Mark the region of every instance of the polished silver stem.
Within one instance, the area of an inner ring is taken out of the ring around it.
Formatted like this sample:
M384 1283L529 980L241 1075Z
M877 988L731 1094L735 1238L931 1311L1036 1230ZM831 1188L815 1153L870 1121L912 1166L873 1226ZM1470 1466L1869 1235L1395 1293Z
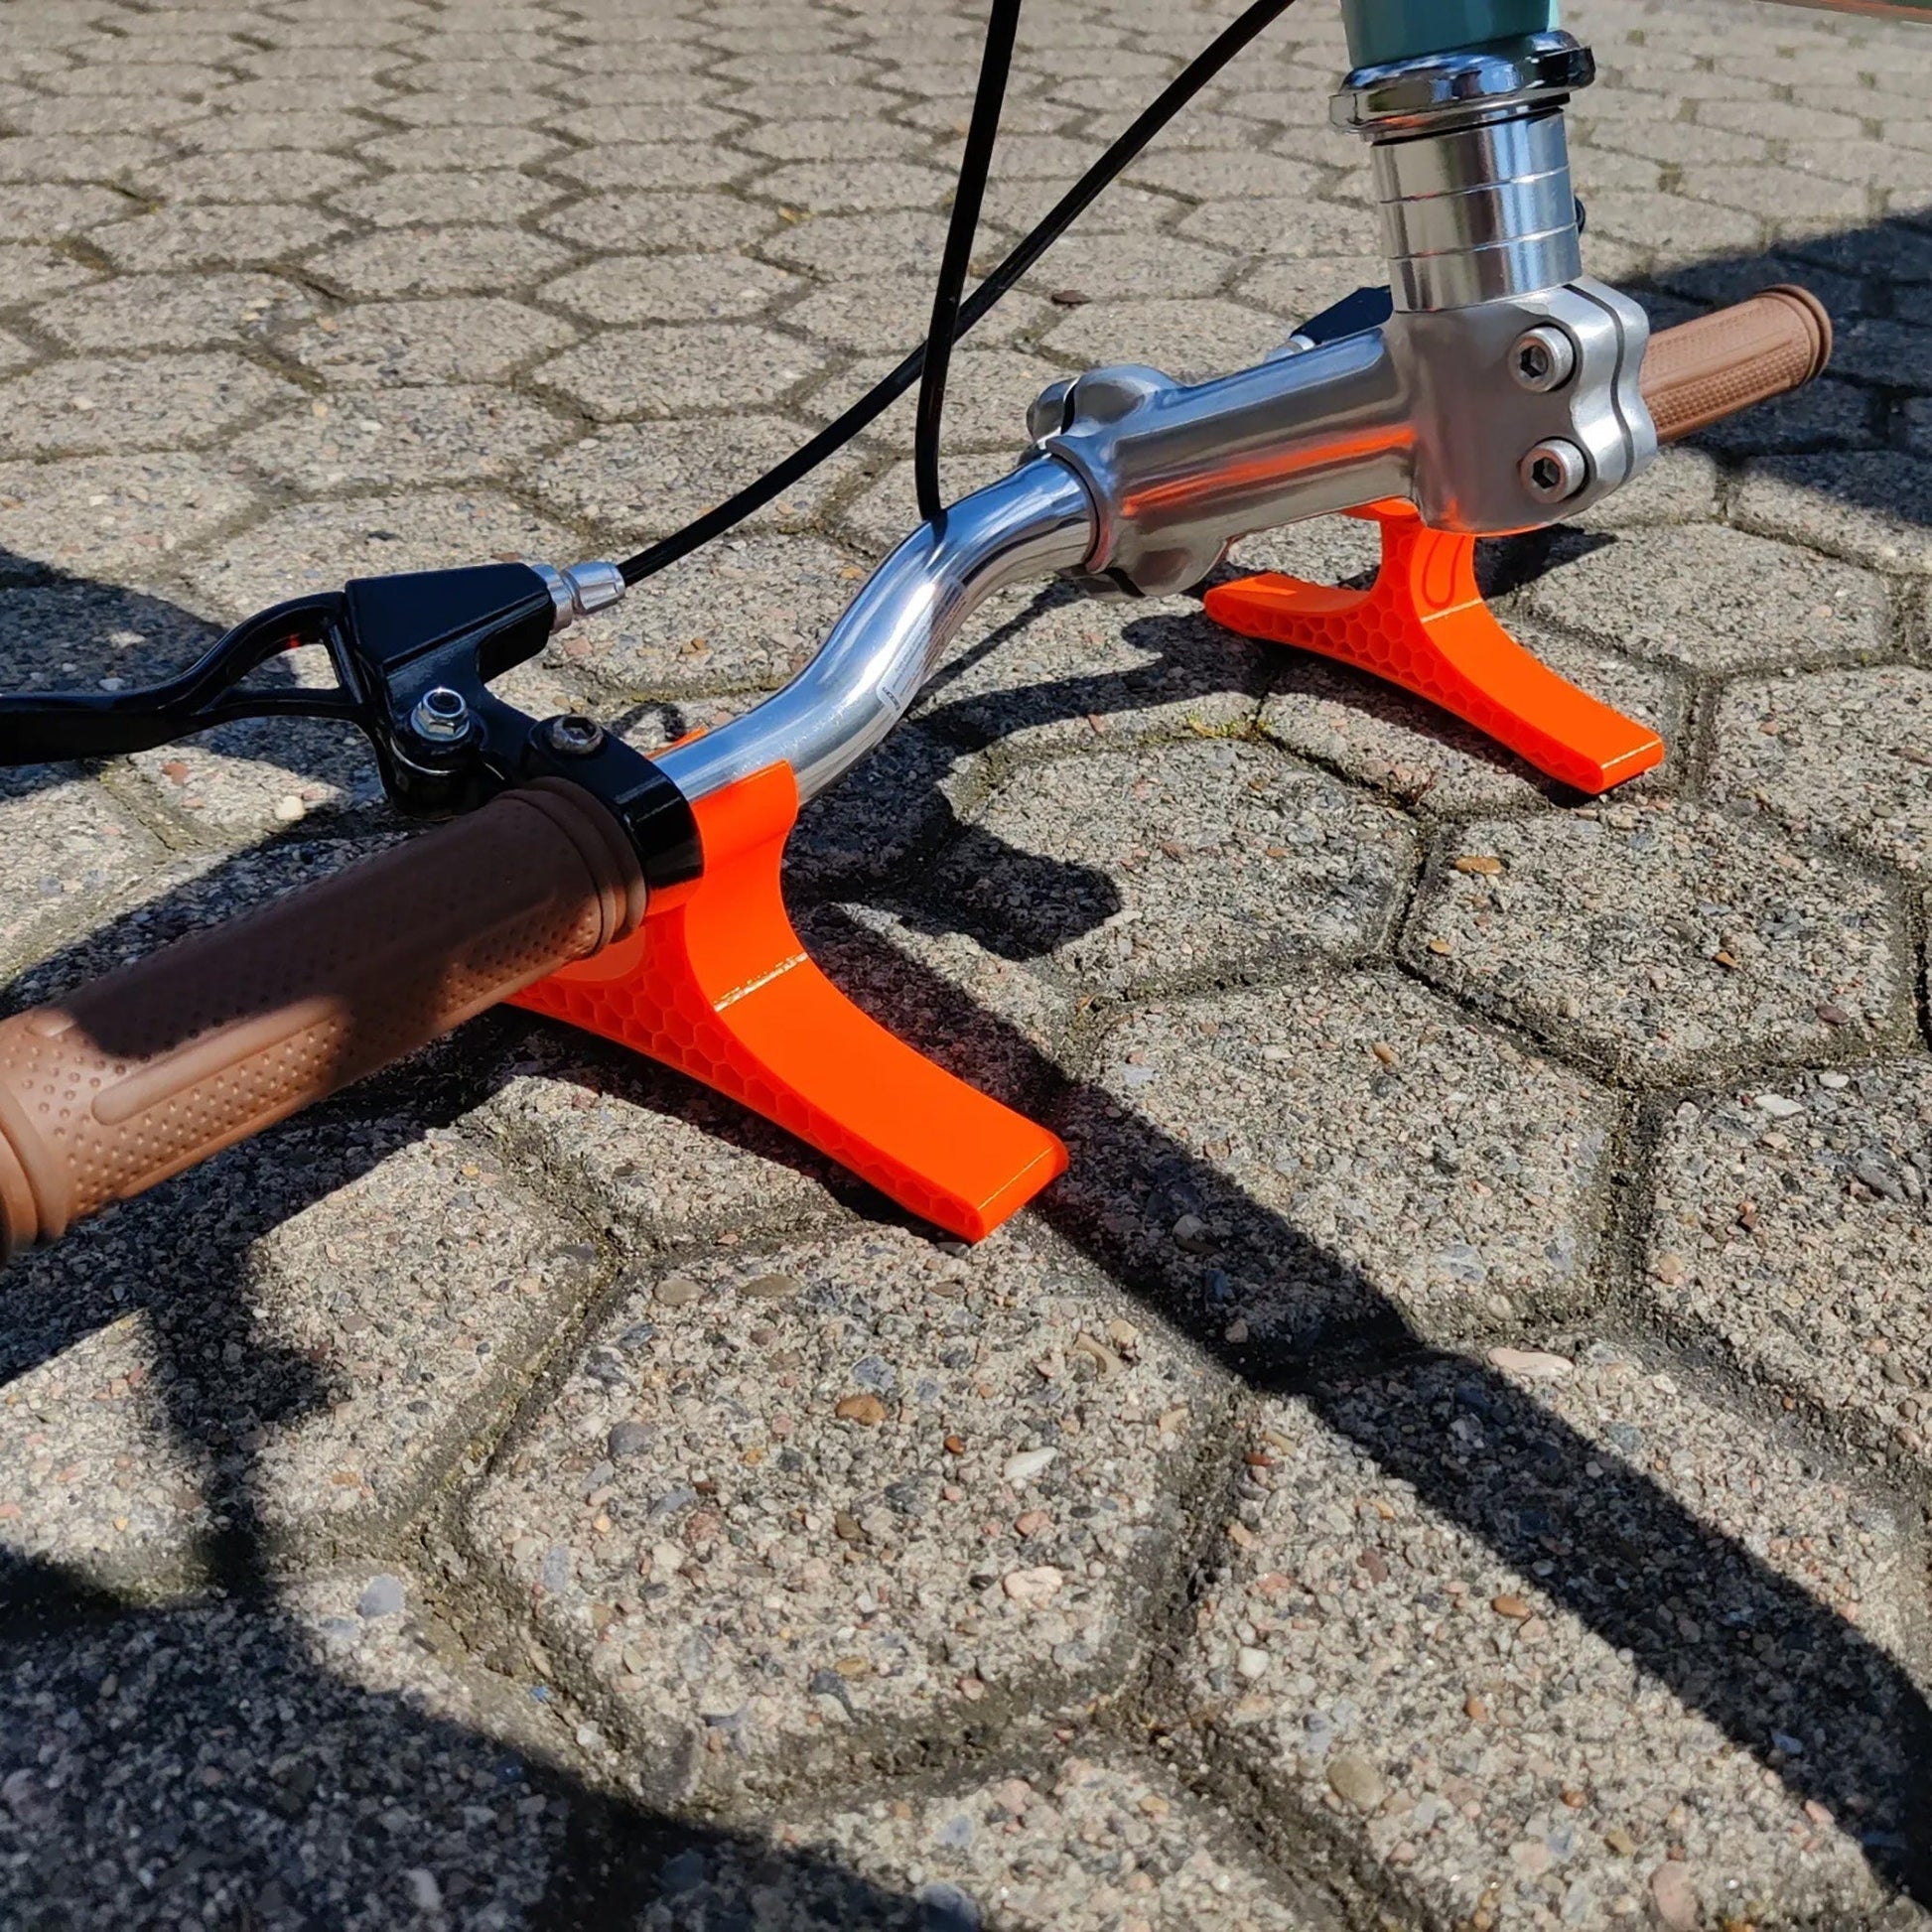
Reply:
M1056 460L1037 458L949 508L941 526L922 525L897 548L848 607L809 665L782 690L735 720L660 756L656 761L690 799L700 798L782 759L791 766L802 800L822 790L886 737L905 713L967 619L990 595L1013 583L1079 567L1092 547L1094 522L1087 493L1071 471Z

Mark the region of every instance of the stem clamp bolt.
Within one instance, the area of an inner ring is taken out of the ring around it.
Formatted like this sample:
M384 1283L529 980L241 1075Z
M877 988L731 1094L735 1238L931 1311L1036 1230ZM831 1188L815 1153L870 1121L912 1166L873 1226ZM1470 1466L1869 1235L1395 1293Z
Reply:
M424 740L441 744L455 743L469 732L471 722L468 704L462 694L448 687L436 686L424 693L412 711L410 721L413 731Z
M546 745L556 755L568 758L582 758L595 755L605 743L605 731L596 721L579 714L567 714L552 718L542 727Z
M1588 479L1588 464L1584 452L1575 444L1559 437L1536 444L1524 457L1519 466L1519 476L1527 492L1540 503L1564 502L1582 490Z
M1563 386L1574 372L1577 358L1575 344L1567 332L1553 325L1543 325L1531 329L1518 338L1510 351L1509 362L1512 377L1522 387L1535 393L1547 393Z

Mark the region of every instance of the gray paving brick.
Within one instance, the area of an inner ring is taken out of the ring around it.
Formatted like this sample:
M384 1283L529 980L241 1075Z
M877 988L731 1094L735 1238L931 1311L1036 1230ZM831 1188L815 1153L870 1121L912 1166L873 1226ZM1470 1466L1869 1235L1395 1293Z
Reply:
M1931 1372L1919 1286L1927 1279L1924 1152L1932 1109L1932 1072L1921 1058L1863 1065L1851 1074L1803 1072L1676 1107L1656 1155L1657 1195L1641 1287L1646 1306L1662 1322L1716 1342L1751 1376L1825 1414L1835 1429L1924 1465L1927 1455L1925 1389Z
M775 688L803 665L864 580L866 572L849 553L815 538L754 536L727 538L653 578L648 594L631 599L597 624L566 632L555 647L568 661L630 696L676 698Z
M327 380L348 386L404 386L440 382L475 383L497 379L576 339L578 332L559 318L500 297L360 304L338 315L323 317L287 338L288 353Z
M1311 948L1346 954L1372 947L1392 912L1414 859L1413 839L1395 814L1265 747L1209 741L1062 759L1019 772L996 792L940 866L934 882L939 904L1016 957L1049 959L1090 992L1113 993L1217 977Z
M1063 1124L1074 1161L1056 1195L1067 1218L1111 1265L1150 1287L1169 1316L1220 1341L1235 1362L1271 1362L1407 1322L1436 1337L1528 1317L1558 1319L1588 1298L1614 1103L1590 1082L1485 1031L1406 978L1370 970L1154 1006L1131 1015L1104 1036L1096 1078L1069 1103Z
M1714 787L1722 796L1760 803L1792 826L1839 839L1915 873L1932 865L1932 803L1928 802L1923 759L1932 754L1932 675L1914 666L1820 672L1796 679L1743 682L1727 689L1715 721Z
M1756 252L1761 244L1762 208L1747 212L1691 201L1680 196L1623 189L1608 189L1591 193L1588 204L1589 221L1601 233L1643 246L1666 260L1734 252Z
M766 1826L773 1848L721 1848L677 1868L674 1895L643 1910L632 1932L667 1932L687 1914L753 1912L774 1932L797 1932L822 1923L865 1924L889 1932L922 1932L936 1922L974 1923L989 1905L1014 1928L1074 1932L1186 1925L1207 1932L1289 1932L1337 1924L1324 1900L1284 1884L1227 1826L1185 1795L1167 1772L1130 1756L1069 1756L1047 1771L1027 1765L894 1799L883 1797L829 1815L788 1806ZM816 1855L807 1863L792 1848Z
M574 427L566 418L530 399L490 386L433 386L398 389L303 403L236 440L233 451L267 474L311 490L397 483L430 483L544 473L543 455L567 442Z
M566 531L493 489L464 490L425 490L407 496L346 498L294 504L204 553L188 568L195 590L234 620L286 598L339 587L347 577L458 566L507 555L553 560L575 549Z
M187 276L128 275L40 304L34 312L35 323L71 346L84 349L191 348L260 338L266 331L296 326L314 312L313 299L292 281L264 274L214 274Z
M1115 612L1066 590L1009 594L978 616L950 664L929 687L918 713L934 730L975 748L998 747L1011 754L1088 749L1144 739L1241 732L1255 717L1266 656L1260 647L1224 633L1184 608L1158 604L1122 621Z
M56 362L0 385L0 456L79 455L110 450L194 448L216 440L238 425L294 398L300 391L241 356L223 351L204 354L164 354L143 359L83 358Z
M830 278L856 280L901 272L920 262L935 259L944 237L945 219L932 212L895 210L873 215L828 215L788 225L781 223L760 243L760 252L774 262Z
M32 767L9 775L0 798L0 828L4 828L6 888L0 919L0 959L14 969L85 923L91 904L124 889L154 862L157 849L152 839L126 816L100 786L69 767Z
M233 467L183 453L137 453L46 463L0 464L0 546L15 556L96 577L151 574L176 550L241 517L257 499Z
M1312 1401L1262 1404L1223 1551L1206 1585L1183 1672L1195 1707L1279 1804L1318 1821L1418 1916L1506 1927L1561 1924L1693 1923L1787 1913L1852 1923L1881 1910L1898 1854L1861 1846L1901 1844L1905 1760L1898 1729L1918 1696L1892 1659L1909 1546L1897 1513L1850 1485L1787 1434L1761 1430L1669 1360L1597 1342L1574 1359L1535 1347L1497 1353L1505 1369L1449 1358L1382 1376L1330 1375Z
M769 236L784 223L776 211L715 192L637 193L621 191L586 197L543 218L544 229L560 238L602 252L629 249L714 251L742 247Z
M4 1525L6 1547L110 1580L191 1578L212 1559L209 1540L237 1527L281 1541L354 1542L407 1514L486 1424L589 1286L588 1252L574 1229L507 1182L483 1144L441 1133L405 1143L393 1128L366 1154L339 1131L298 1129L298 1159L256 1146L190 1182L172 1206L187 1273L172 1281L139 1260L143 1234L111 1221L12 1284L14 1372L0 1406L0 1487L19 1508ZM204 1257L231 1248L236 1294L210 1293ZM239 1199L259 1232L252 1241L222 1232ZM246 1487L219 1460L232 1445L248 1450Z
M0 245L0 285L7 289L9 308L59 291L79 288L96 279L93 270L53 248L36 244Z
M914 1235L884 1229L694 1265L637 1285L479 1494L468 1522L477 1556L532 1606L546 1645L617 1726L648 1743L656 1785L729 1791L890 1748L897 1725L954 1734L1006 1707L1042 1715L1108 1694L1142 1646L1136 1619L1173 1546L1188 1455L1213 1403L1196 1364L1076 1260L1022 1223L959 1258Z
M559 151L560 142L542 129L512 126L431 126L358 142L356 154L400 170L466 170L474 168L509 169L527 165Z
M1681 1081L1699 1068L1790 1061L1810 1054L1854 1049L1906 1024L1910 989L1896 905L1887 888L1829 860L1793 850L1749 822L1659 802L1599 805L1591 814L1470 824L1447 835L1412 933L1412 958L1427 976L1629 1080Z
M1932 468L1904 454L1852 452L1774 459L1751 465L1741 479L1730 510L1735 523L1766 535L1792 538L1881 569L1922 574L1932 571Z
M92 242L119 270L176 271L196 267L243 267L272 264L303 255L342 230L343 222L308 207L274 204L242 206L185 206L158 209L127 220L113 220L93 231Z
M80 1932L123 1926L165 1879L165 1911L183 1921L245 1909L267 1926L315 1920L364 1932L418 1915L431 1888L453 1925L526 1926L566 1861L571 1801L543 1774L567 1741L562 1727L508 1683L466 1666L455 1634L409 1602L402 1615L361 1616L368 1569L320 1578L273 1610L219 1602L8 1647L0 1672L14 1803L0 1832L0 1907L26 1924L52 1916Z
M131 173L165 151L159 140L125 134L105 133L91 137L12 135L0 139L0 180L51 183L111 182Z
M0 217L10 241L51 240L100 229L105 224L116 225L115 217L129 212L134 205L124 196L103 187L37 183L0 187Z
M1699 672L1723 672L1755 665L1806 662L1880 649L1887 635L1887 605L1884 585L1864 572L1719 525L1692 525L1660 528L1624 527L1608 543L1590 535L1561 542L1551 567L1527 592L1535 612L1642 656L1661 658Z
M678 529L805 443L809 430L783 417L733 412L728 418L621 425L582 440L527 471L530 487L562 511L610 529L620 544ZM800 528L819 516L828 491L846 482L854 465L837 460L801 481L741 526L753 530Z
M798 391L825 366L824 353L808 343L752 325L722 324L706 328L606 332L542 364L533 374L536 381L579 404L598 422L688 413L779 402Z
M1149 300L1129 303L1096 302L1073 311L1044 338L1044 346L1067 361L1090 365L1127 361L1149 364L1187 382L1250 365L1280 344L1284 333L1278 320L1226 301L1196 300Z
M352 297L455 294L528 290L569 265L574 251L560 243L516 228L492 225L390 229L324 249L311 259L308 271L327 287Z
M915 273L893 275L817 289L784 310L784 324L821 342L861 354L888 356L895 363L923 340L930 320L932 296L930 278ZM1059 310L1032 296L1016 293L1008 296L972 330L954 364L963 367L969 354L1034 335L1049 325ZM1040 271L1042 291L1060 287L1055 277L1058 250L1049 254ZM1024 421L1012 434L1024 434ZM948 386L949 414L952 391Z
M778 298L801 291L806 285L785 272L746 256L727 254L606 257L559 278L542 289L544 298L601 323L684 322L757 316L770 308Z

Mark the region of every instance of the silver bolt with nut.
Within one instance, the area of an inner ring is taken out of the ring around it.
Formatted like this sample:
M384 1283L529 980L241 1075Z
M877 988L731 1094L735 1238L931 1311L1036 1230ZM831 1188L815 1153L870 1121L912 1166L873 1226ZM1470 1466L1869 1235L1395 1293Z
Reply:
M1588 480L1588 463L1583 451L1576 444L1560 438L1552 438L1537 444L1524 457L1519 466L1519 475L1526 491L1540 503L1555 503L1567 500L1583 489Z
M424 693L411 713L411 727L419 738L436 743L452 743L464 738L470 727L470 710L462 694L448 687L437 686Z
M1561 328L1546 324L1531 329L1518 338L1510 352L1510 367L1513 378L1522 387L1535 393L1547 393L1563 386L1576 370L1577 352L1573 339Z

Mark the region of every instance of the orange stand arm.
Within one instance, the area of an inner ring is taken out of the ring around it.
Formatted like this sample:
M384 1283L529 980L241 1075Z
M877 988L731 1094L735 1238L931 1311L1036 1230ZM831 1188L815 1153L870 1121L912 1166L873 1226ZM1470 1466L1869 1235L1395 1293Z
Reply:
M1427 528L1411 504L1390 500L1353 513L1375 519L1381 526L1382 560L1374 585L1365 592L1347 592L1270 573L1215 587L1204 598L1208 616L1241 634L1314 651L1391 681L1462 719L1549 775L1586 793L1598 794L1661 762L1665 748L1655 732L1598 701L1554 672L1504 631L1481 598L1474 577L1474 538Z
M840 1163L908 1210L962 1238L980 1240L1066 1169L1066 1151L1056 1136L967 1085L889 1033L843 996L807 957L782 903L778 865L799 805L790 767L775 764L694 804L705 856L703 877L654 896L633 936L525 990L513 1003L568 1022L675 1067L746 1105Z

